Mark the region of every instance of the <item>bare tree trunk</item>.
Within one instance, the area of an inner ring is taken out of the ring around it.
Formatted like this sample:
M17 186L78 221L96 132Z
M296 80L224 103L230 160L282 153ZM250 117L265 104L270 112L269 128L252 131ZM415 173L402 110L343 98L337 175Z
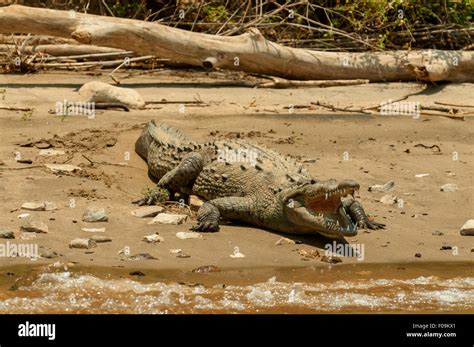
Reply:
M80 43L131 50L144 55L151 55L193 65L200 65L210 68L221 68L282 77L288 79L308 80L365 79L372 81L411 81L416 80L431 81L474 82L474 52L466 51L444 51L436 50L350 53L325 52L285 47L267 40L255 28L240 36L226 37L191 32L143 21L97 16L66 11L32 8L15 5L0 8L0 33L24 33L41 34L75 39Z

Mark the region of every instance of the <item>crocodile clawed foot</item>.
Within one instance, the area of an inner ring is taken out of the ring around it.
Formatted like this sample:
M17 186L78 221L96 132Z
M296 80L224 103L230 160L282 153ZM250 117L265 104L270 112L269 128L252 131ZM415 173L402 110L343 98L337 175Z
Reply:
M386 228L385 227L385 224L380 223L373 221L369 221L359 221L358 226L364 229L366 229L377 230Z
M219 231L219 225L217 221L202 221L197 223L197 225L192 227L191 230L197 232L215 232Z

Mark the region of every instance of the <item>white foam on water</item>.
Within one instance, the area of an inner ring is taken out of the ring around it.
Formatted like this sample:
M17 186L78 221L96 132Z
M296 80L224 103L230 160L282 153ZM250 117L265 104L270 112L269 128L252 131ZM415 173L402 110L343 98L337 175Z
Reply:
M325 283L291 283L279 282L274 276L265 282L244 286L229 285L224 288L220 285L206 287L201 285L192 287L183 284L158 282L146 284L128 279L103 279L90 275L77 275L67 271L52 273L43 273L30 285L20 288L13 292L14 296L0 301L0 313L78 313L188 313L211 312L264 312L268 310L275 312L342 312L433 311L439 312L454 311L474 311L474 278L469 277L444 279L433 276L421 276L409 279L371 279Z

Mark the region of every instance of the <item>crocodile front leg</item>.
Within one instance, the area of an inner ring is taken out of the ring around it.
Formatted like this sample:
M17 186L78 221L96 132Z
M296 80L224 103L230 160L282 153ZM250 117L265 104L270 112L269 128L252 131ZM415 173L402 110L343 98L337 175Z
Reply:
M200 208L197 216L198 220L198 224L192 228L193 231L204 232L217 232L219 229L219 220L221 217L225 219L244 221L249 219L251 210L251 201L249 198L241 197L225 197L211 200L203 204Z
M370 229L375 230L380 229L384 229L385 225L384 224L369 220L369 219L363 208L361 203L352 198L348 198L343 200L343 204L352 219L356 222L359 227L366 229Z
M152 205L159 195L158 188L163 188L168 190L171 198L175 192L182 192L187 193L202 170L204 166L204 158L200 153L192 152L185 156L179 164L175 168L168 172L161 178L157 184L157 188L152 193L141 199L133 202L139 205Z

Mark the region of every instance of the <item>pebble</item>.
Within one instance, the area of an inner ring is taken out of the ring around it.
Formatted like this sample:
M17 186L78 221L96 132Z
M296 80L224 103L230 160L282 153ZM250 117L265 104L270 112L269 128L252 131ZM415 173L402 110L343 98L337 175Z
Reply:
M51 211L56 210L58 209L57 205L53 202L45 201L47 202L26 202L20 207L23 209L33 211Z
M145 106L145 102L139 92L134 89L113 86L107 83L98 81L92 81L84 84L79 90L79 94L88 101L99 103L103 102L108 103L121 103L133 108L142 108Z
M143 237L142 240L148 243L156 243L163 242L165 241L163 237L158 235L159 234L151 234L153 235L148 235Z
M44 233L48 233L49 229L47 225L38 218L33 216L26 219L24 224L20 227L20 231L25 232Z
M416 252L415 257L420 258L422 257L421 253L417 253Z
M160 206L145 206L132 211L131 214L136 217L139 218L155 217L155 216L164 211L164 208Z
M157 260L159 259L153 256L148 253L143 253L134 255L128 257L127 260Z
M435 236L440 236L444 235L444 233L437 230L436 230L431 234Z
M182 253L180 253L176 255L176 258L189 258L192 256Z
M108 218L107 213L105 209L100 207L88 207L85 211L83 215L82 220L85 222L107 222Z
M39 151L39 155L42 156L47 156L64 155L65 153L66 152L62 150L48 149L42 149Z
M187 215L177 214L160 213L155 218L147 224L165 224L178 225L183 223L187 220L188 216Z
M14 232L9 230L0 230L0 238L3 239L14 239L15 237Z
M430 176L430 174L429 174L423 173L425 174L415 174L416 179L417 178L421 178Z
M460 230L460 234L463 236L474 236L474 219L469 219L471 220L467 220L461 228Z
M200 239L202 238L202 234L195 232L178 232L176 235L177 238L182 239Z
M170 249L170 253L174 254L178 254L182 252L182 250L180 249Z
M341 263L342 261L342 259L338 257L332 256L323 256L321 259L321 261L332 264Z
M296 242L295 241L285 237L283 237L281 238L275 242L275 245L292 244L296 244Z
M91 237L91 240L95 241L97 243L102 243L111 242L112 240L111 238L106 236L100 235L95 235Z
M44 165L54 173L58 173L71 172L83 170L79 167L74 165L68 164L46 164Z
M458 190L458 186L456 184L452 183L447 183L440 187L440 190L443 192L454 192Z
M106 228L81 228L82 231L94 233L101 232L105 232L106 230Z
M58 253L57 253L53 251L45 251L39 255L41 256L39 257L50 259L59 257Z
M75 248L84 249L88 249L97 247L97 245L95 241L90 238L77 238L72 240L71 240L69 244L69 248Z
M31 215L28 213L23 213L25 214L21 214L16 217L19 219L24 219L29 217Z
M368 191L373 192L386 192L392 190L395 184L395 182L393 181L388 181L388 182L382 185L378 185L378 184L370 186L369 185Z
M221 270L220 268L214 265L209 265L205 266L202 266L198 268L192 270L193 273L200 273L202 274L207 273L220 272Z
M379 200L382 204L387 205L392 205L396 203L398 199L398 197L393 195L385 195Z
M312 250L298 249L297 252L306 259L315 259L320 257L320 254L318 250Z
M37 142L39 143L35 143L34 146L35 147L39 149L46 149L51 147L52 145L50 143L46 142Z
M452 246L444 245L442 246L441 246L440 250L452 250Z

